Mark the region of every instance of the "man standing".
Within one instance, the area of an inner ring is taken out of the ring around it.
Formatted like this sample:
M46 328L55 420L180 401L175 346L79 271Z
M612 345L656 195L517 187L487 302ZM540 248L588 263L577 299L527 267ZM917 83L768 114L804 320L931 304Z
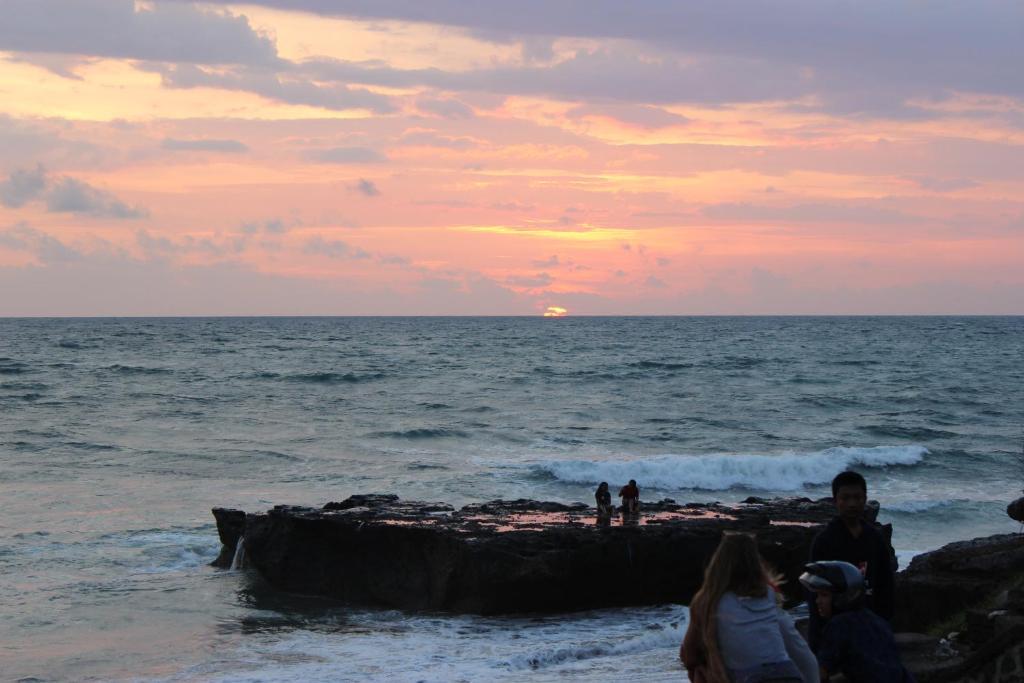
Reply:
M860 474L852 471L844 471L832 480L832 492L837 515L814 540L811 547L810 562L834 560L847 562L860 569L866 579L869 591L865 605L879 616L888 621L892 619L894 606L894 570L889 544L873 524L864 519L867 494L866 481ZM812 650L818 652L823 624L813 596L808 602L810 615L809 640Z

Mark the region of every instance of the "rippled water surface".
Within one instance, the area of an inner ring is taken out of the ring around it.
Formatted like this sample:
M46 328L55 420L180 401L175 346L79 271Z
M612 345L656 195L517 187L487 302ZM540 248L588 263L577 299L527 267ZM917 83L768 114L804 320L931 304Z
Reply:
M533 619L486 619L369 611L270 593L252 576L208 569L218 547L209 507L220 505L256 510L278 503L319 504L355 493L380 491L459 505L504 496L590 502L596 482L638 479L644 498L735 501L750 495L826 495L830 477L847 466L863 471L904 556L963 537L1014 530L1002 510L1024 485L1024 318L927 318L580 318L64 319L0 320L0 657L4 677L41 679L282 680L562 680L642 671L650 679L679 677L674 655L686 611L674 606Z

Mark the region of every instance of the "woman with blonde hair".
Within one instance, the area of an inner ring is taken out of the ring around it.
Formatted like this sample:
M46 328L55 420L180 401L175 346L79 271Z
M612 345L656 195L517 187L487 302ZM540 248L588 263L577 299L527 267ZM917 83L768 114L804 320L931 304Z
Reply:
M691 602L688 628L680 650L680 656L692 683L817 683L819 672L817 663L806 643L796 630L790 616L778 606L773 586L777 583L761 557L754 536L747 534L726 532L706 568L703 585Z

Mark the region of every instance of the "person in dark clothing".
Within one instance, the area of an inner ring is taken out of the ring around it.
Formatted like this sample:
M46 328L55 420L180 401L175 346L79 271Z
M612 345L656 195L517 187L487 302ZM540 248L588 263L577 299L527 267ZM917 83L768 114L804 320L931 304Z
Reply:
M639 512L639 490L636 481L631 479L627 485L621 488L618 496L622 498L622 510L623 514L634 514Z
M595 493L595 497L597 513L598 517L610 517L612 513L611 497L608 482L601 482L598 487Z
M858 473L847 470L836 476L832 483L833 500L838 514L812 542L810 557L811 562L834 560L850 563L861 571L867 583L866 607L887 621L892 619L894 606L894 572L889 545L873 524L863 519L867 497L866 480ZM813 651L818 651L823 624L813 596L808 596L809 618L808 639Z
M893 633L887 622L865 606L865 582L858 568L849 563L838 561L825 561L808 564L799 582L816 597L814 602L823 624L817 655L821 681L828 681L830 675L841 672L850 683L913 683L914 679L902 665Z

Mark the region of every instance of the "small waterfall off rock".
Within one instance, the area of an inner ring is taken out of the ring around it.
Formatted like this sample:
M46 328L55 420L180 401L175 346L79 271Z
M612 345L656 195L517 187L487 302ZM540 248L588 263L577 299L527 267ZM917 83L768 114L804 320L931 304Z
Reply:
M241 570L244 566L245 555L244 546L244 537L239 537L230 568L232 570Z

